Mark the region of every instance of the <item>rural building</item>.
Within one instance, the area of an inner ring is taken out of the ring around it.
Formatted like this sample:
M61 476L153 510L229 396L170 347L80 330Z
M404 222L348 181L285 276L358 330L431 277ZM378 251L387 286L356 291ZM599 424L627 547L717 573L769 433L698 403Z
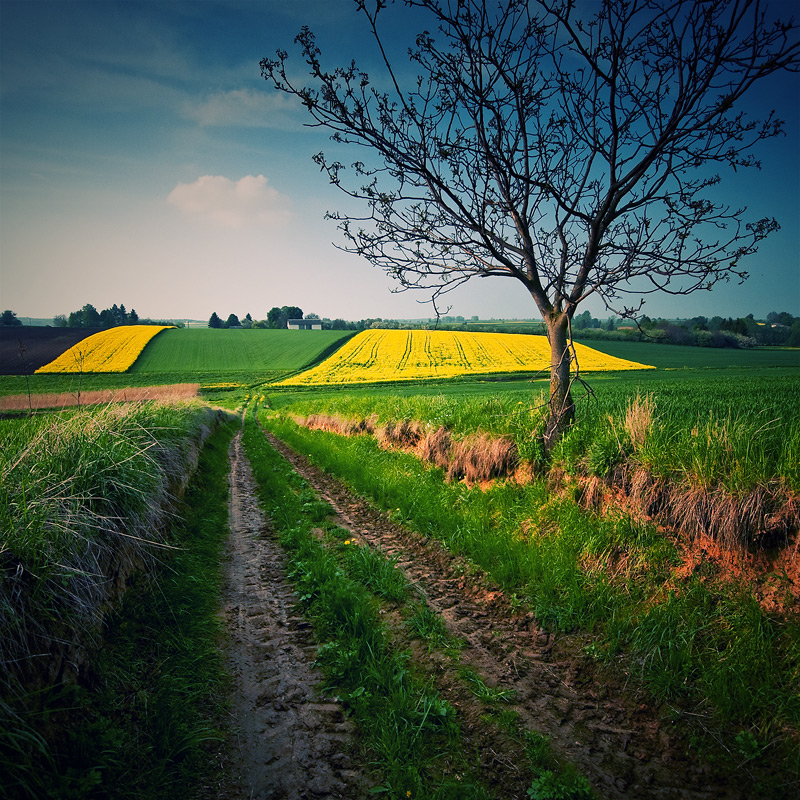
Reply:
M322 320L318 319L290 319L286 321L288 329L299 330L322 330Z

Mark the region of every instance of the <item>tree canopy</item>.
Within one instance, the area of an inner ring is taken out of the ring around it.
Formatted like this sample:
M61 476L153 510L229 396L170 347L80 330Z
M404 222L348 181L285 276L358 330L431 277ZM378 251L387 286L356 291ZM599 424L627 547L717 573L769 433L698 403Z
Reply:
M366 205L363 216L333 211L350 249L391 274L403 288L427 288L433 301L473 276L514 278L530 294L546 324L551 346L550 420L543 439L549 449L573 418L571 322L580 304L593 295L622 316L636 315L647 292L687 293L713 287L719 280L746 278L744 260L779 224L773 219L748 217L746 209L729 205L718 189L723 167L737 170L759 166L753 146L782 132L782 123L773 112L758 120L742 111L742 99L760 82L780 70L797 70L800 47L795 22L772 19L759 1L707 2L696 0L603 0L592 18L579 18L573 0L410 0L404 4L427 15L434 32L422 31L409 53L418 79L407 83L391 61L379 23L385 1L354 0L384 60L384 76L376 82L353 62L333 68L324 65L314 33L304 27L295 40L311 73L308 85L296 83L286 50L261 62L262 74L276 89L300 97L315 125L328 130L336 143L361 148L364 157L349 166L320 152L315 159L333 184Z

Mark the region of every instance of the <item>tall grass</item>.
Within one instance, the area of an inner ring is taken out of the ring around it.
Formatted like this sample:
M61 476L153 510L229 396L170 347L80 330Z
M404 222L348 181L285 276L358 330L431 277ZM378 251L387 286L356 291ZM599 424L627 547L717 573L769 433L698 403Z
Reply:
M220 622L218 611L223 543L227 533L228 458L226 449L233 432L231 425L219 427L206 441L195 475L164 536L172 549L161 551L158 568L136 578L119 603L104 618L101 647L93 655L90 670L76 683L57 683L2 706L0 734L0 796L19 798L72 798L107 797L147 799L203 797L203 787L211 785L221 736L218 726L225 679L219 650Z
M0 529L3 543L4 579L19 587L32 580L37 583L36 596L47 597L52 608L89 617L99 613L108 588L110 561L116 553L132 559L153 553L153 547L160 545L159 526L175 483L185 477L203 428L210 420L210 411L205 407L138 404L61 413L8 426L0 456Z
M0 693L10 717L0 726L7 734L15 729L25 739L27 728L13 721L36 710L38 691L75 678L84 669L99 635L101 621L111 604L120 597L134 569L153 562L169 546L162 535L173 494L187 478L214 412L198 404L175 406L144 404L85 409L2 423L0 459L0 617Z
M651 378L640 386L636 379L622 378L593 383L593 396L578 401L578 421L563 439L551 458L571 471L581 470L594 474L604 475L636 449L636 460L659 476L706 486L719 485L732 492L743 493L759 485L781 483L795 491L800 490L800 395L797 375L776 375L742 378L712 377L689 382ZM460 438L479 431L496 436L512 436L523 459L535 460L542 457L537 444L546 409L543 389L535 385L527 389L504 390L501 384L466 392L460 386L442 387L436 393L322 392L314 394L271 394L270 399L276 409L299 415L335 413L346 418L365 419L373 417L378 425L400 420L417 420L433 428L443 426ZM650 422L642 439L632 442L626 424L630 401L637 393L649 403Z

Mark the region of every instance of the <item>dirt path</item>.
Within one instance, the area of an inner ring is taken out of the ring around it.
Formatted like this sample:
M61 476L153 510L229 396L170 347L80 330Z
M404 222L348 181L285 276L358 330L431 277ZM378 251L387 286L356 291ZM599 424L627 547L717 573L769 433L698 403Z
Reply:
M285 557L259 507L253 475L238 433L230 448L231 476L230 524L225 611L230 627L229 667L234 680L234 700L230 722L238 743L230 798L261 800L358 800L366 796L366 783L360 772L351 768L354 761L354 736L337 702L319 696L320 674L311 666L316 653L308 624L294 611L295 599L285 575Z
M426 598L430 607L442 616L451 634L466 641L461 663L474 668L490 686L517 693L512 707L530 729L549 735L557 751L577 765L600 797L704 800L755 797L741 788L742 776L713 774L687 755L687 745L672 727L659 721L658 710L628 687L624 677L602 669L579 654L586 640L567 636L555 638L540 629L532 615L515 611L504 594L479 577L465 573L464 565L437 543L392 523L381 513L268 433L271 443L335 510L338 524L350 529L357 538L398 559L398 565ZM500 752L480 762L496 775L491 782L498 787L507 784L501 796L526 796L510 788L521 780L513 758ZM437 685L443 693L452 692L454 705L467 704L457 681L446 676L447 664L438 664ZM467 711L466 733L480 746L479 715Z

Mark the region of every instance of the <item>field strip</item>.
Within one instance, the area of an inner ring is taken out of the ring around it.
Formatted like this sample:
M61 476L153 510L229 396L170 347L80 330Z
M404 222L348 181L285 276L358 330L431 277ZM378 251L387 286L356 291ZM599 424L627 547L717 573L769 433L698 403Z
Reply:
M230 451L231 475L230 530L225 600L225 612L230 629L229 664L233 677L234 695L231 718L238 744L238 757L235 769L243 797L277 797L334 796L355 800L364 796L365 788L358 772L353 770L355 741L354 732L338 702L319 696L320 673L312 666L317 650L307 622L296 612L296 597L285 575L287 557L272 533L257 501L254 476L242 447L240 431L232 442Z
M326 360L308 370L276 383L275 385L333 385L441 378L454 378L472 375L537 372L550 367L550 345L544 336L496 333L474 333L464 331L369 329L359 333ZM575 348L582 371L611 371L649 369L653 367L624 359L608 356L576 342Z
M196 398L201 385L186 383L147 387L129 387L118 389L94 390L85 390L80 392L35 394L29 395L12 395L0 397L0 411L57 408L85 405L125 402L150 401L176 402Z
M712 775L686 758L687 745L672 726L659 724L658 710L628 686L626 677L609 672L580 655L587 638L567 635L555 638L540 628L532 614L515 611L501 591L490 586L439 544L391 522L366 501L354 495L338 481L320 470L268 432L269 441L332 508L345 526L368 545L397 560L398 566L425 597L431 609L440 615L451 635L467 642L461 659L491 686L514 693L516 700L509 704L527 728L549 735L556 750L577 766L602 796L612 798L707 798L709 785L715 786L715 798L744 798L743 793L724 776Z

